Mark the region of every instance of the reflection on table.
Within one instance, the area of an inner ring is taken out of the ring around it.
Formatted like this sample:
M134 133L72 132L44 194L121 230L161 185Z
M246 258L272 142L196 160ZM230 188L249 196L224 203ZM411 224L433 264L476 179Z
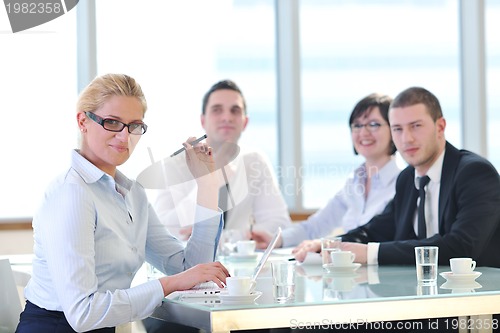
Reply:
M426 318L485 315L485 318L491 320L491 314L500 312L500 269L483 267L475 268L483 274L476 281L472 280L463 285L451 285L440 275L435 286L418 286L415 266L362 266L351 271L327 272L319 265L297 265L296 294L294 300L285 304L277 304L273 298L271 277L268 263L257 280L256 290L263 294L254 301L240 304L226 304L218 298L196 299L185 299L180 297L164 301L163 305L153 314L155 318L180 323L189 317L192 325L207 331L226 332L234 330L284 327L293 327L294 323L315 322L346 323L354 321L393 321ZM256 261L246 261L222 260L225 265L229 267L232 274L239 275L251 274ZM441 266L439 272L450 271L449 267ZM283 260L283 257L277 256L269 260ZM453 297L453 307L447 306Z

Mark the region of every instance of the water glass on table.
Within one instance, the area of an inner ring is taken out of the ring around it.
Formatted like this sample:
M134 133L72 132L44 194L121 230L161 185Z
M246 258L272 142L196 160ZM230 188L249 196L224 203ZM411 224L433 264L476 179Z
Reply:
M295 262L285 261L272 261L271 264L272 277L273 285L273 295L275 300L279 303L285 303L289 301L294 300L295 296L295 285L296 269Z
M423 246L421 247L415 247L416 268L417 278L417 283L424 285L436 284L437 280L438 264L438 247L434 246Z
M323 237L325 238L321 238L321 248L322 264L324 265L332 264L331 257L332 252L334 252L340 251L340 245L342 240L341 237Z

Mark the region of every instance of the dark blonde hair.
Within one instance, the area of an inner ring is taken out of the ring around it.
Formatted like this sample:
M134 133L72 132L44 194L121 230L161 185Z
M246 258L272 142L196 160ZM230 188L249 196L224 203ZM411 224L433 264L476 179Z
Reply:
M77 111L87 112L88 111L93 112L98 109L108 101L110 97L117 96L136 97L141 102L143 109L143 113L145 113L147 109L147 103L140 85L130 76L123 74L105 74L94 79L81 93L78 99L77 106Z

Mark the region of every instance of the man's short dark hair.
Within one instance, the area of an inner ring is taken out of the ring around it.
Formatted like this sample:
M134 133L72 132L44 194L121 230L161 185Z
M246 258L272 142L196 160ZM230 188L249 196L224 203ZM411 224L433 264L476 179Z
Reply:
M418 104L424 104L426 107L432 119L435 121L442 117L443 117L442 110L439 101L436 96L429 91L423 88L419 87L410 87L398 94L391 103L390 108L406 107L411 106Z
M202 105L202 114L205 114L209 98L212 93L218 90L230 90L238 92L241 95L243 102L244 113L246 114L247 110L246 109L246 102L244 97L240 89L234 81L226 79L218 82L213 85L206 93L203 98Z

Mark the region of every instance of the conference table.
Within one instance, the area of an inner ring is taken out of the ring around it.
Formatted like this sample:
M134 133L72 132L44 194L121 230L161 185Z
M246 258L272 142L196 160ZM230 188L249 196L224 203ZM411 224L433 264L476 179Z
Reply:
M254 301L243 303L226 303L217 297L192 298L180 293L165 299L160 307L154 313L152 317L165 321L192 326L210 332L218 333L254 329L287 327L293 329L307 328L316 330L356 328L361 324L366 328L373 328L382 332L386 329L412 329L416 331L423 329L439 332L447 328L457 329L461 332L493 332L500 324L492 315L500 312L500 269L487 267L477 267L476 271L482 273L478 278L464 281L449 281L439 275L437 284L432 286L421 286L417 283L415 266L362 266L356 269L326 272L320 264L296 264L297 273L294 300L284 304L275 303L273 296L269 261L286 259L280 256L272 256L257 280L256 290L262 292L261 296ZM251 275L256 260L233 260L221 258L221 262L228 267L233 275ZM439 273L451 271L449 266L439 266Z

